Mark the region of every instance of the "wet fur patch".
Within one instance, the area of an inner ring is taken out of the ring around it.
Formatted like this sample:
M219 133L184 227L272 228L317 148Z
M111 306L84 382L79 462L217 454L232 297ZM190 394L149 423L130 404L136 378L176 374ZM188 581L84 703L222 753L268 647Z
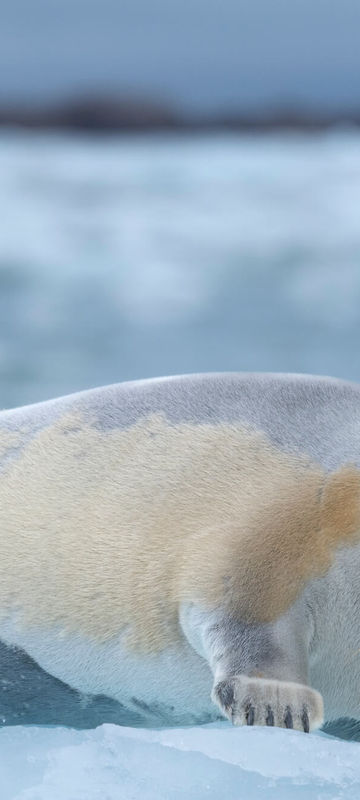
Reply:
M69 414L38 433L6 465L0 479L0 618L15 614L18 625L57 628L59 636L72 630L103 642L126 631L128 646L154 652L181 638L177 610L181 601L198 601L208 607L226 605L230 614L250 622L269 622L287 610L309 579L327 572L338 546L360 540L360 471L349 465L330 475L307 458L287 454L275 448L264 434L233 424L170 424L160 415L154 415L125 430L99 431L94 420L81 418L78 414Z

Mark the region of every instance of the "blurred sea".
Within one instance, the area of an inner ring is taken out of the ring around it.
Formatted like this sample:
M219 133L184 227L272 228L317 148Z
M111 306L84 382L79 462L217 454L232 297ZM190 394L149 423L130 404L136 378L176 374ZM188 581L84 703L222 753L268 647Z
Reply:
M343 131L317 136L283 135L250 138L226 135L190 137L89 137L34 134L9 131L0 135L0 343L1 407L31 402L100 384L156 375L215 370L277 370L311 372L360 379L360 134Z

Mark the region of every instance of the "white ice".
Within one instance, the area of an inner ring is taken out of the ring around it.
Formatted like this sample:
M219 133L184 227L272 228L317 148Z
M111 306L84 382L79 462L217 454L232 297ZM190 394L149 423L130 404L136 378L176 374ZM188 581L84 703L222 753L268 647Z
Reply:
M291 800L296 797L311 800L357 800L360 796L360 744L345 742L322 735L309 735L277 729L235 728L222 723L194 728L155 730L123 728L108 724L91 731L75 731L70 729L25 727L5 728L0 731L0 800L138 800L238 800L242 799Z

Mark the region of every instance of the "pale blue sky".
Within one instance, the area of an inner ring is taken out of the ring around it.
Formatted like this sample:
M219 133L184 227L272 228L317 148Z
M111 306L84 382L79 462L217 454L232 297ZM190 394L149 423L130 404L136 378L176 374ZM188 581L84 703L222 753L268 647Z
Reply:
M0 15L0 101L15 99L41 100L91 91L127 92L148 95L199 111L232 109L268 104L338 106L360 105L360 0L2 0Z

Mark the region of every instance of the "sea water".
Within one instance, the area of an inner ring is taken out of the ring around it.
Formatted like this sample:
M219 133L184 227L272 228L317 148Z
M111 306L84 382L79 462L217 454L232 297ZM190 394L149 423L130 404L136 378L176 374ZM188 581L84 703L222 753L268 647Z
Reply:
M90 137L16 133L12 131L0 135L0 352L1 406L18 405L96 385L149 376L211 370L272 370L310 372L359 379L360 297L360 134L343 131L313 136Z

